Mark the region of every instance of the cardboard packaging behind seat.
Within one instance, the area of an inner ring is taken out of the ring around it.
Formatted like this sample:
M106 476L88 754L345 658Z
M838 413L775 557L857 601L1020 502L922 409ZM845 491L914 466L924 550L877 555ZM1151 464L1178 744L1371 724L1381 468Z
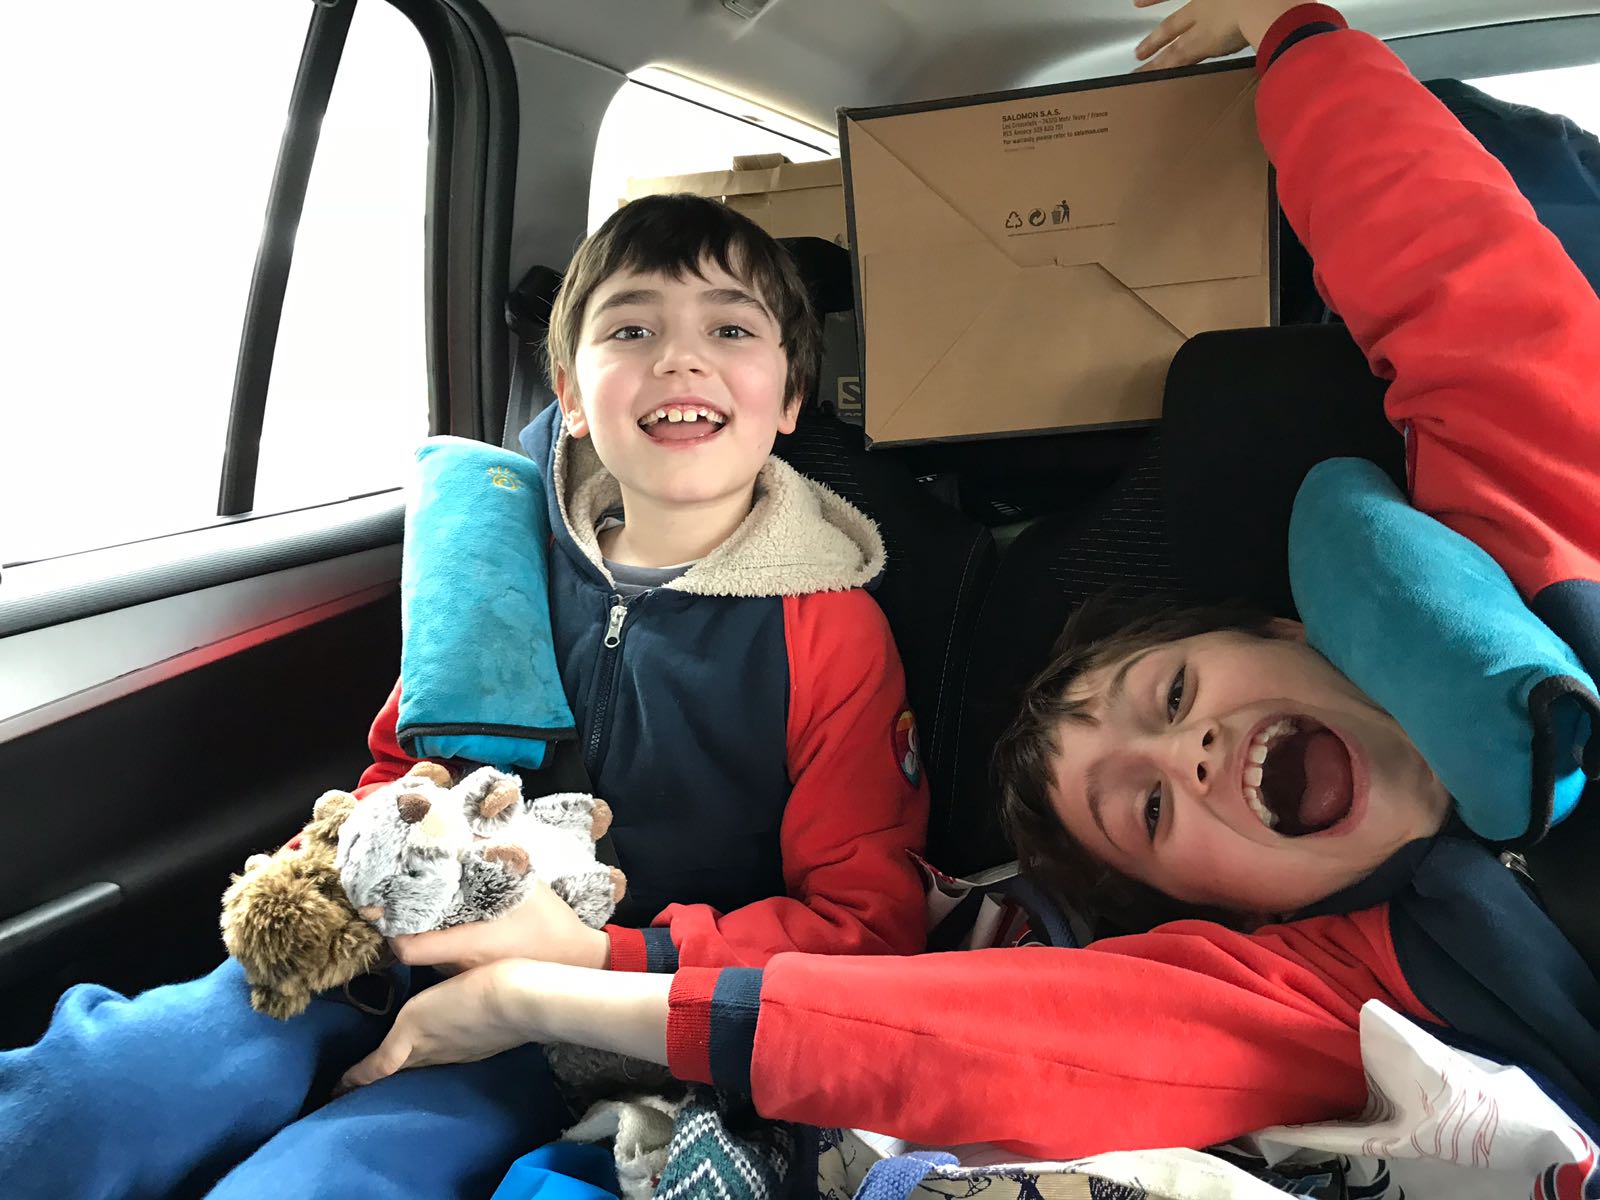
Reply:
M1255 77L1248 64L1227 64L914 105L840 111L849 230L856 280L867 437L875 443L906 443L1124 425L1158 418L1166 367L1184 339L1204 330L1265 325L1274 322L1276 201L1254 119Z
M717 199L754 220L774 237L817 236L845 246L846 240L842 174L840 159L793 163L780 153L734 157L732 170L629 180L621 204L644 195L683 192Z

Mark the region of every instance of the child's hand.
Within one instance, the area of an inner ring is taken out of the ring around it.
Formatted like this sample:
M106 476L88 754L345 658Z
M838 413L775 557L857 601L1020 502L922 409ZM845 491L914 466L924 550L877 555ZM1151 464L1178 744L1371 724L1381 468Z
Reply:
M663 1064L667 1063L666 1028L673 975L601 972L509 958L474 969L420 991L402 1007L382 1044L343 1075L341 1089L364 1086L402 1070L425 1066L478 1061L529 1042L571 1042Z
M605 968L609 954L609 939L603 932L584 925L569 905L541 880L520 905L495 920L467 924L447 929L395 937L391 942L397 959L408 965L442 966L448 969L465 970L504 959L521 958L593 968Z
M1135 48L1135 56L1143 63L1137 70L1165 69L1193 65L1210 58L1228 55L1250 46L1257 47L1275 20L1296 5L1295 0L1189 0L1183 6L1172 12ZM1170 0L1132 0L1136 8L1150 7Z
M531 1041L542 1040L536 1023L529 1023L522 1006L516 1002L516 964L507 960L474 969L419 992L403 1005L381 1045L349 1070L339 1082L340 1090L363 1086L401 1070L425 1066L479 1061Z

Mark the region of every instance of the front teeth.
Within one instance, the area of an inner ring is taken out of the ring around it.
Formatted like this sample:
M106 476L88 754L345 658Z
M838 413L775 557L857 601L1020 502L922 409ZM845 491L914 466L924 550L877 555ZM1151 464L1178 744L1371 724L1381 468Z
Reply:
M1257 787L1247 785L1244 789L1244 795L1251 809L1261 822L1269 829L1274 829L1278 823L1278 818L1265 804Z
M702 419L720 427L727 419L715 411L703 408L685 408L675 407L670 409L664 408L656 410L653 414L648 414L640 422L641 426L647 428L664 419L670 423L695 422Z
M1247 749L1241 780L1244 797L1254 813L1268 829L1275 829L1278 823L1278 818L1265 803L1260 791L1263 775L1263 768L1271 747L1281 737L1294 731L1297 726L1292 718L1282 718L1258 732Z

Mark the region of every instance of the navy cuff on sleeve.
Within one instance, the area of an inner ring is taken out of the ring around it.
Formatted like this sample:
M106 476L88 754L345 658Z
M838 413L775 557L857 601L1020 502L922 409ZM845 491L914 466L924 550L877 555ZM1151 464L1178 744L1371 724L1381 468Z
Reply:
M1313 22L1301 26L1284 37L1272 54L1268 65L1276 61L1289 48L1314 35L1337 31L1340 27L1330 22Z
M643 936L646 952L646 972L674 974L679 968L679 957L677 949L671 938L670 930L664 927L650 927L641 931Z
M751 1070L762 982L762 970L755 968L726 968L720 972L712 997L709 1047L709 1056L712 1079L717 1087L745 1096L751 1095Z

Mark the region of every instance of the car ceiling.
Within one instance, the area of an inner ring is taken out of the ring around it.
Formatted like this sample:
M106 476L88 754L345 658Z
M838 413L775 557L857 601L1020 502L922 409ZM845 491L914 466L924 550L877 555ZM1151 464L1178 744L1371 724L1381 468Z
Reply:
M831 130L837 106L891 103L1117 73L1132 65L1131 48L1170 5L1151 11L1134 10L1128 0L1007 0L1002 4L966 0L770 0L754 19L740 17L718 0L488 0L487 6L509 36L524 37L626 74L646 65L664 66ZM1387 38L1506 22L1600 12L1594 0L1347 0L1341 7L1353 23Z
M608 105L627 75L645 66L663 67L828 130L836 130L836 108L903 102L1119 74L1132 66L1131 49L1163 10L1139 11L1127 0L772 0L728 0L735 7L760 8L755 18L740 16L721 0L482 0L506 34L520 94L517 175L509 269L513 282L535 262L562 270L585 230L595 136ZM1600 0L1348 0L1341 6L1353 23L1388 38L1511 22L1600 13Z

